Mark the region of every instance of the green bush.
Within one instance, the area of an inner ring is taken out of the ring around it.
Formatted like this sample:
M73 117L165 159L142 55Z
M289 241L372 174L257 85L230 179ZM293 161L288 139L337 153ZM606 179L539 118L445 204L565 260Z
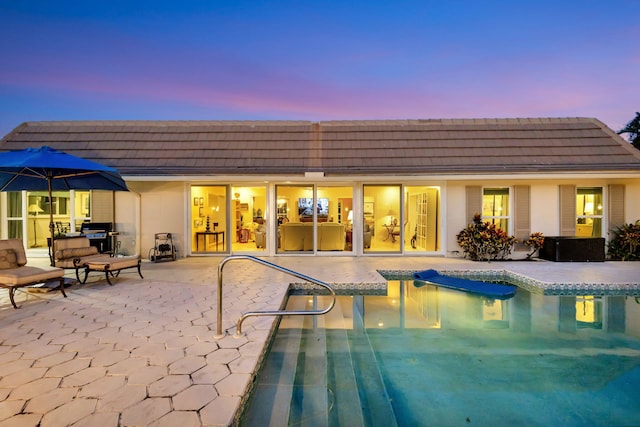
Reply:
M633 224L625 224L614 231L614 237L608 242L608 254L611 260L640 260L640 220L638 220Z
M504 231L489 222L483 222L480 215L476 213L473 218L473 223L470 224L457 235L457 242L464 252L465 256L477 261L504 260L510 255L511 251L517 240L514 236L510 236Z

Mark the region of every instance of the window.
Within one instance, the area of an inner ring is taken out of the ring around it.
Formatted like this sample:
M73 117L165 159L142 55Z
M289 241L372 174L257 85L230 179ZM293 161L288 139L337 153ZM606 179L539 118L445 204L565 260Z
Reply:
M8 237L11 238L22 239L23 235L23 227L22 204L22 192L7 192L7 200L6 213L8 221Z
M483 210L482 214L483 220L491 222L504 231L509 233L510 208L509 210L510 200L509 188L483 188Z
M603 191L601 187L578 187L576 197L576 236L591 237L599 237L602 235Z
M50 223L52 218L55 223L69 225L66 229L70 228L70 210L69 212L71 192L56 191L52 193L51 199L47 191L39 191L37 192L27 192L27 214L29 225L27 229L27 237L30 247L46 247L47 243L47 238L50 237ZM61 232L62 226L58 231Z
M91 192L82 190L77 190L73 192L73 212L75 219L75 225L71 225L71 231L80 230L83 222L91 220Z
M28 192L28 209L31 214L33 214L35 210L37 213L49 215L51 212L51 208L53 211L53 215L69 215L68 207L70 196L68 192L64 193L60 192L54 192L50 202L48 194L45 192Z

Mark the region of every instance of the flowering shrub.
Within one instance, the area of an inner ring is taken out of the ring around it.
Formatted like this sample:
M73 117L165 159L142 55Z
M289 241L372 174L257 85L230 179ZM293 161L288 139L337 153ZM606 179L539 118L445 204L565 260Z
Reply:
M526 258L529 259L543 246L544 242L544 238L543 233L539 232L533 232L525 242L523 243L527 246L531 248L531 252L527 256Z
M618 228L614 232L614 236L608 244L608 254L611 259L616 260L640 260L640 220L636 220L635 224L626 224Z
M473 223L470 224L457 235L457 242L464 252L465 256L473 260L504 260L510 254L513 247L517 241L515 237L511 236L490 222L483 222L481 218L480 214L476 213L473 218Z

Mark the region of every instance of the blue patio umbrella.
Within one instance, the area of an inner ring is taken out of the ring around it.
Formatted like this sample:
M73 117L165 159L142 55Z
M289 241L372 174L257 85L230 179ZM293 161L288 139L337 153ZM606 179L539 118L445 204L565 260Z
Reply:
M51 242L53 242L54 234L52 191L79 190L101 190L128 191L126 184L116 169L88 160L65 153L46 146L39 148L29 148L17 151L11 151L0 153L0 191L48 191L49 202Z

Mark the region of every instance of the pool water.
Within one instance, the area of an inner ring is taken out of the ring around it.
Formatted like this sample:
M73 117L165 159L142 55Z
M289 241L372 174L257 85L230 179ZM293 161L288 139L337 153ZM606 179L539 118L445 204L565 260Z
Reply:
M283 317L243 420L245 425L394 425L406 426L437 425L522 425L623 426L640 424L640 298L632 296L542 295L519 289L515 297L507 300L493 300L435 286L414 287L412 280L390 280L386 296L341 296L335 309L324 317ZM294 296L289 301L290 308L323 306L326 297Z

